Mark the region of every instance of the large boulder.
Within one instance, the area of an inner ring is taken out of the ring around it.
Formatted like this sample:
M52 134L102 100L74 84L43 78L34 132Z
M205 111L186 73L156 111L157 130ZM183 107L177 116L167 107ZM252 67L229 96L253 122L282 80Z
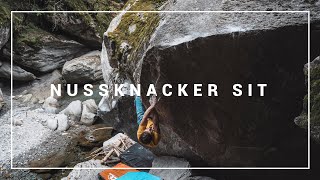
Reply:
M31 24L26 27L26 28L15 40L17 45L14 48L14 56L13 58L14 62L18 64L40 72L49 72L62 67L66 61L73 59L83 54L89 50L83 45L73 40L70 40L63 36L54 35L35 26Z
M68 83L78 83L83 84L92 82L97 81L102 79L102 72L101 67L100 56L101 52L99 51L92 51L80 57L71 60L65 63L63 67L62 72L63 77L67 82Z
M37 78L36 77L33 73L32 73L25 70L14 64L13 65L12 70L12 74L13 80L20 81L31 81ZM11 79L11 65L10 63L6 61L1 61L0 59L0 77L6 78L7 79Z
M294 125L293 120L302 110L302 100L305 93L303 67L307 59L307 30L308 17L306 13L170 13L150 16L130 13L121 12L112 22L105 34L102 52L102 62L104 77L107 84L114 81L114 72L121 69L123 73L127 73L134 82L142 84L142 99L145 105L149 104L145 95L149 84L156 84L156 92L161 92L162 85L168 83L173 85L173 92L177 92L177 83L187 83L191 86L196 83L218 83L219 97L206 97L206 90L203 97L192 97L193 89L187 88L188 97L178 97L176 93L169 97L162 97L156 107L160 115L160 123L162 138L158 146L151 150L158 155L170 155L187 158L192 164L202 158L202 165L223 166L307 166L307 135ZM232 10L271 10L275 9L280 10L303 10L308 7L311 11L311 23L319 23L318 5L304 1L294 1L295 5L290 5L289 1L265 1L261 2L253 1L214 1L205 0L200 3L190 0L169 1L166 10ZM137 129L134 118L134 112L129 113L130 103L118 109L117 105L122 101L113 101L114 97L105 97L103 105L106 113L101 116L105 122L113 124L116 129L122 130L128 134L131 138L135 138ZM232 94L232 86L236 83L242 83L246 94L248 89L245 85L252 83L267 83L266 95L262 97L258 96L258 90L254 89L254 96L249 98L247 94L236 98ZM115 115L121 120L113 121L110 117L116 111L130 116ZM121 121L132 124L124 127L117 125ZM313 37L318 37L319 31L312 31ZM132 48L122 48L124 43L128 44ZM136 1L131 8L142 3ZM136 24L135 31L129 28ZM140 41L133 37L143 37ZM316 46L319 42L312 41ZM294 146L297 151L291 151ZM145 26L141 28L140 24Z
M177 84L186 83L192 86L196 83L213 83L218 84L219 97L208 97L205 90L202 97L178 97L177 93L169 97L162 97L156 108L161 117L161 125L171 127L181 140L185 141L191 149L210 165L230 166L234 165L247 166L253 166L270 154L265 154L265 145L278 146L289 137L283 132L292 132L293 120L302 107L301 101L305 92L304 85L304 78L302 69L306 59L307 50L304 45L307 41L306 35L307 31L306 26L302 25L291 26L291 23L307 23L306 16L296 15L280 15L276 18L271 14L253 16L248 14L237 14L233 16L226 14L209 14L193 15L178 14L165 17L166 22L157 31L150 47L144 57L140 79L144 95L149 84L157 82L156 89L161 92L162 85L168 83L174 85L173 92L177 92ZM245 86L252 82L268 84L267 93L264 97L258 96L258 90L251 99L246 93L240 97L232 96L232 85L239 82ZM307 165L306 143L296 141L296 144L300 144L301 150L294 153L286 153L287 157L296 158L296 162L289 162L296 165ZM270 27L263 23L268 21L278 25L278 27ZM208 24L204 22L215 22L216 19L225 19L217 23ZM193 94L193 88L189 88L186 93ZM142 96L143 101L147 105L147 99ZM239 25L238 18L244 19ZM286 157L281 160L286 162ZM284 151L289 151L289 147Z

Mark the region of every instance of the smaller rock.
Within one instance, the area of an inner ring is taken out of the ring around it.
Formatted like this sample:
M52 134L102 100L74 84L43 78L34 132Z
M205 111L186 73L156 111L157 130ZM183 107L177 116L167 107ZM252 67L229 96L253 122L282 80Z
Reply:
M65 80L69 83L78 83L83 84L92 82L97 81L102 79L102 73L100 56L101 52L99 51L93 51L82 56L71 60L65 63L62 70L62 75Z
M58 110L59 104L57 100L57 99L54 98L50 96L51 97L49 97L44 101L43 108L46 111L44 112L56 114Z
M62 178L62 180L77 179L83 179L92 180L97 179L97 174L101 172L103 170L94 168L108 168L108 166L101 165L100 160L92 160L94 159L87 161L79 163L74 167L75 169L71 171L67 177ZM91 169L80 169L82 168L93 168Z
M40 104L43 104L45 100L41 99L41 101L40 99L38 103Z
M60 131L64 131L68 130L69 126L70 127L68 123L68 118L67 116L63 114L59 114L58 116L57 114L57 120L58 118L57 123L58 125L57 130Z
M39 100L35 97L32 97L30 101L33 105L34 104L38 103Z
M47 127L52 130L56 130L58 127L58 120L57 119L53 119L49 118L51 119L47 119Z
M60 112L60 114L64 114L68 116L68 118L72 121L76 121L76 122L80 121L82 111L82 107L81 107L82 105L80 100L76 100L76 101L71 102L64 110Z
M97 112L98 107L97 106L94 100L92 99L90 99L85 101L81 104L83 105L81 119L80 121L84 124L87 125L92 125L95 121L95 116Z
M31 94L25 94L27 95L23 95L22 98L22 102L25 103L30 101L33 95Z
M23 123L22 119L14 118L13 121L13 125L16 126L21 126Z

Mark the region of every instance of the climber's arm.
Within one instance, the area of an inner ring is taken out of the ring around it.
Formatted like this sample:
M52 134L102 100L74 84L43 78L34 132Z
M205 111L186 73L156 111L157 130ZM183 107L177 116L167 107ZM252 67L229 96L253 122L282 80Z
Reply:
M151 96L150 105L150 106L145 112L141 122L140 125L146 126L148 121L147 119L149 118L154 109L157 102L157 100L155 96L153 96L152 98Z
M159 116L157 112L154 110L153 113L153 117L152 119L153 121L155 133L156 131L159 135L160 133L159 120Z

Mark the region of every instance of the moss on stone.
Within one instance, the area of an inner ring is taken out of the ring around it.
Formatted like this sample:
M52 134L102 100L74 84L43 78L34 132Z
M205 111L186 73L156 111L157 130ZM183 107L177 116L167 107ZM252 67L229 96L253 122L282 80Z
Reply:
M28 23L28 25L24 26L23 25L23 30L20 31L22 32L18 35L17 40L16 42L19 44L26 44L33 47L40 46L43 44L42 38L45 36L50 35L49 33L37 27L33 24L32 23Z
M0 26L7 25L10 23L11 11L9 5L4 2L0 1Z
M124 5L120 2L122 1L102 0L90 0L86 1L72 0L66 0L66 4L69 8L70 10L79 11L105 11L120 10L123 6ZM109 24L114 16L114 14L108 13L81 13L79 14L82 19L87 25L89 27L93 27L96 33L98 33L102 38L103 36L104 31L105 32L109 25Z
M320 66L312 68L311 67L310 78L310 112L311 110L310 119L310 123L312 127L315 126L319 126L320 124ZM308 123L307 111L308 113L308 94L304 96L303 105L303 111L299 118L300 122L300 126L307 128ZM307 71L306 73L306 78L307 76Z
M160 20L159 14L155 12L136 13L128 12L122 16L120 24L117 27L113 32L109 32L107 36L109 40L114 42L116 47L115 52L112 56L111 61L115 62L119 61L122 57L122 53L120 50L120 46L122 42L126 42L131 46L131 50L130 54L129 61L135 59L136 52L143 46L145 42L149 40L156 27L157 27ZM127 2L126 6L132 5L129 11L156 11L158 7L159 7L163 4L164 0L142 0L136 1L132 0ZM129 31L129 27L132 25L136 25L135 31L131 33Z

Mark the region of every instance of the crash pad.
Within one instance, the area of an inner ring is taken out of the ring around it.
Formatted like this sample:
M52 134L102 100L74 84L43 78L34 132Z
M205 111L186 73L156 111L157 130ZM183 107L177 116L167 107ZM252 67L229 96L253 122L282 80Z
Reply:
M122 163L119 163L113 167L112 168L112 169L107 169L99 173L99 179L104 180L115 180L127 173L130 172L139 172L139 171L133 168ZM114 168L128 168L126 169L113 169Z
M162 179L158 177L145 172L129 172L119 178L116 180L160 180Z
M135 167L152 167L152 163L155 157L155 155L150 151L138 143L137 143L133 145L121 154L120 157L121 162L127 164L128 166Z

